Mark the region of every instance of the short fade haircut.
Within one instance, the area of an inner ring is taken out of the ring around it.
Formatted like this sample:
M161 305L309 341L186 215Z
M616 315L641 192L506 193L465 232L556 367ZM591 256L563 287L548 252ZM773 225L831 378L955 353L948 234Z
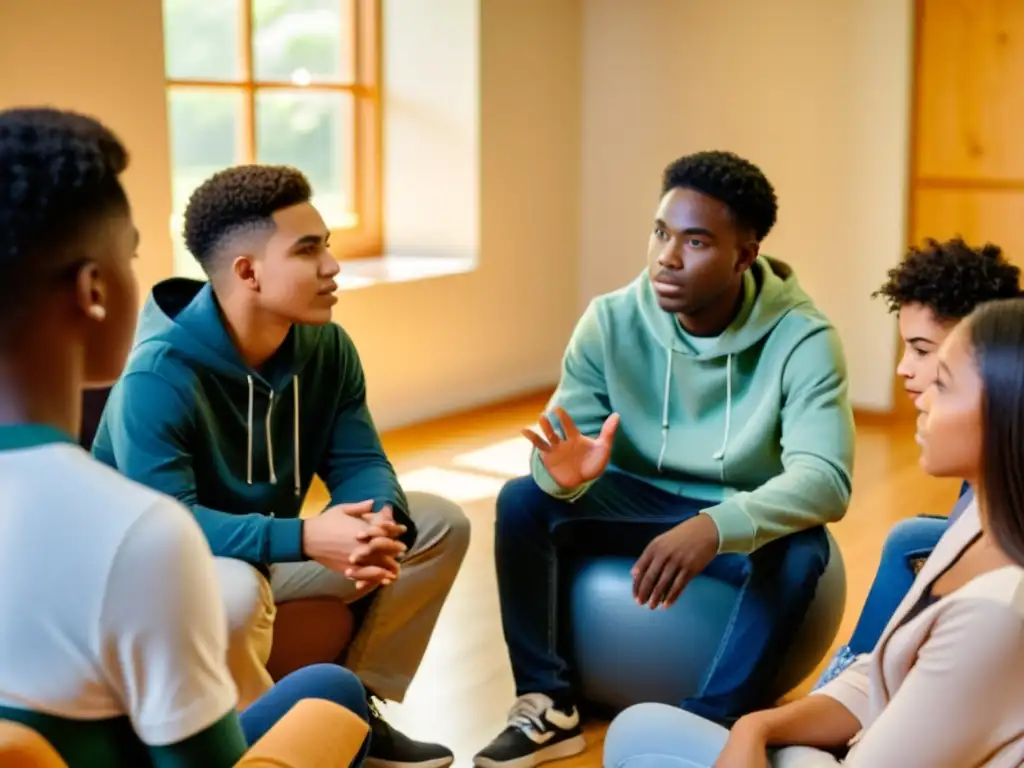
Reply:
M755 165L733 153L724 151L704 151L682 157L673 162L663 171L662 196L673 189L689 189L719 200L730 209L737 224L741 227L752 230L758 242L764 239L776 223L778 207L775 191L763 172Z
M272 216L275 212L291 206L311 201L312 193L310 183L300 171L290 166L253 164L232 167L217 173L202 184L192 193L184 213L184 242L189 251L208 275L216 263L218 254L229 239L241 232L273 228Z
M17 307L29 301L35 290L70 266L71 247L89 227L106 216L127 213L129 203L119 178L128 166L128 152L114 133L95 119L78 113L50 108L20 108L0 111L0 266L6 274L0 294L0 311L6 321Z
M926 305L940 322L955 322L967 317L980 305L991 300L1015 298L1020 295L1020 269L1007 261L998 246L989 243L979 248L972 248L959 237L943 242L928 238L921 247L912 247L899 265L888 271L888 279L871 297L884 297L890 312L898 312L901 307L911 304Z

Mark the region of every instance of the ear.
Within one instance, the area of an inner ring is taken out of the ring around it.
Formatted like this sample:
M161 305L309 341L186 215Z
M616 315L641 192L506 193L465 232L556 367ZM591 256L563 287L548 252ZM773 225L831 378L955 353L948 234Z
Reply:
M236 257L232 264L233 271L237 278L251 290L257 292L260 290L258 270L256 268L255 258L248 254Z
M736 273L742 273L751 267L758 257L760 244L755 238L752 237L740 243L738 248L735 269Z
M87 262L81 266L77 273L75 283L77 302L83 313L94 321L101 322L106 318L108 294L106 283L97 266L94 262Z

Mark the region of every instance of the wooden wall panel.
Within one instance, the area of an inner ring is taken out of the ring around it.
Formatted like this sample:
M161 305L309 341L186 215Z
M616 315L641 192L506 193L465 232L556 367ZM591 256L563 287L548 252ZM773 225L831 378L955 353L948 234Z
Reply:
M1024 191L992 191L968 189L924 189L916 190L914 197L914 242L918 243L928 237L943 240L959 235L972 245L980 245L989 241L1001 247L1009 260L1024 268Z
M1024 0L918 0L918 52L916 92L916 175L921 178L989 180L1024 179L1024 142L1020 138L1024 123Z

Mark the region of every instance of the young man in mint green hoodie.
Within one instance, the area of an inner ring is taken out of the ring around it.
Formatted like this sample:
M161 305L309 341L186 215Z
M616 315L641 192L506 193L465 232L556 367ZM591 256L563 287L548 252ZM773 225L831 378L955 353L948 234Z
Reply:
M305 176L290 167L253 165L231 168L215 175L194 191L185 213L185 242L211 280L207 283L177 278L157 284L144 307L131 356L107 403L93 445L94 456L135 480L177 498L192 510L214 553L230 629L228 662L244 706L272 686L266 669L277 603L312 597L334 597L350 603L374 590L371 603L344 660L373 694L400 702L412 680L468 546L469 524L454 503L431 494L405 494L383 449L367 407L364 374L353 341L332 319L339 265L329 251L329 230L311 201L312 192ZM447 747L413 741L389 726L371 706L371 737L368 761L376 767L441 768L454 760ZM331 507L306 520L298 516L314 474L321 478L331 495Z
M630 285L593 301L578 324L564 357L561 381L540 424L544 436L525 432L535 447L531 476L509 482L498 496L495 546L503 624L519 698L510 714L508 727L474 759L478 766L520 768L577 753L585 748L567 665L555 649L555 531L568 522L602 523L612 546L635 540L640 554L633 572L635 601L652 609L673 604L692 577L706 569L743 585L736 611L701 693L682 707L723 722L764 705L771 678L810 604L830 551L824 525L843 518L849 502L855 437L843 351L834 328L801 289L789 266L759 254L760 243L776 223L775 191L758 168L729 152L704 152L679 159L666 169L648 250L648 267Z

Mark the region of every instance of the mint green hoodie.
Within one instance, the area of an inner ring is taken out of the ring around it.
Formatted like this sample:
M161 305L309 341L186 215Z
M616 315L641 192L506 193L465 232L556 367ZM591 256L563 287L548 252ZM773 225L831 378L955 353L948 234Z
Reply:
M626 287L593 300L578 323L564 356L561 380L549 406L562 406L584 434L595 436L611 412L621 415L609 466L667 491L708 503L704 510L718 526L721 552L749 553L784 535L843 518L850 499L855 433L844 356L837 332L801 288L787 264L761 255L744 277L745 302L735 321L716 339L697 339L685 333L675 316L659 308L647 271ZM561 488L548 474L535 450L531 463L535 480L550 496L578 500L590 487Z

